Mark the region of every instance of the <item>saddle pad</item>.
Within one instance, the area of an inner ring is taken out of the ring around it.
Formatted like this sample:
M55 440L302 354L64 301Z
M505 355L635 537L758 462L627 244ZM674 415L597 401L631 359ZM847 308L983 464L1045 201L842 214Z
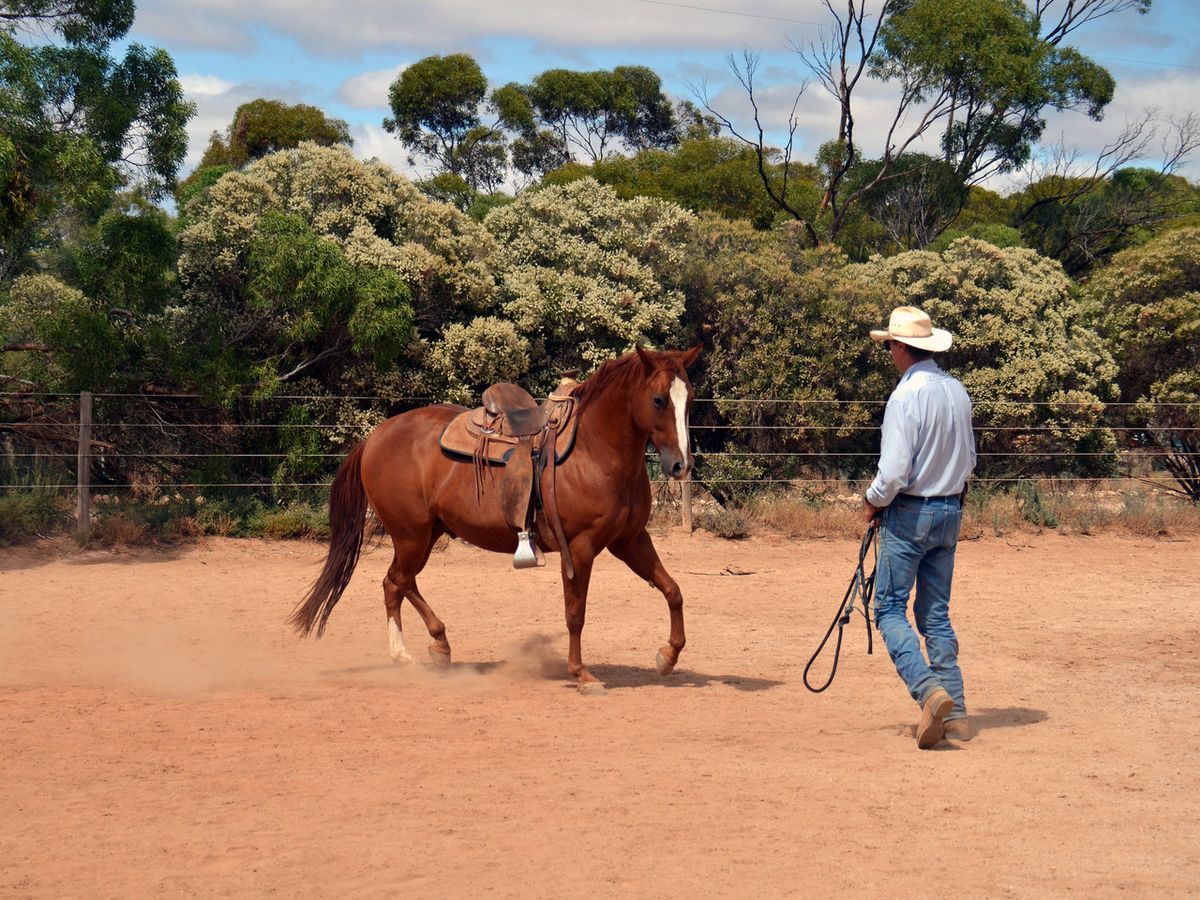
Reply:
M462 412L447 424L438 440L442 449L453 456L469 461L473 459L480 443L481 429L485 420L485 409L481 407ZM488 435L489 440L486 449L486 461L494 465L504 466L519 442L517 438L495 433ZM556 443L556 464L563 462L573 449L577 420L573 409L558 435Z

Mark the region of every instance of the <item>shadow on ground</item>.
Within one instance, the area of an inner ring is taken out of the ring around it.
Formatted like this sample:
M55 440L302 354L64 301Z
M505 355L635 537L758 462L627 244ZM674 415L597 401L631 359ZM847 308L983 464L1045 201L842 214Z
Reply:
M739 691L755 692L783 685L783 681L751 677L742 675L709 675L679 668L669 676L659 676L653 668L645 668L623 665L596 664L589 666L590 671L610 690L640 687L653 685L673 688L692 687L707 687L713 685L727 685Z

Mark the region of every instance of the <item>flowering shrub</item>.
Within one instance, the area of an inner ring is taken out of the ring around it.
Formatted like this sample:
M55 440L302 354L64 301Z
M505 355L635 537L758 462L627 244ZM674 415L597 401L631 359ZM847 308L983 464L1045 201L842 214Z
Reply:
M862 277L893 286L901 301L925 309L936 324L954 333L954 344L942 364L962 380L973 400L980 452L1010 454L981 460L981 468L1026 473L1072 469L1091 474L1107 473L1115 463L1115 437L1102 420L1106 401L1117 400L1117 366L1095 323L1090 305L1084 303L1058 263L1021 247L999 248L968 237L953 242L942 254L918 250L886 258L877 257L851 268ZM1052 457L1057 452L1092 454L1075 457Z
M580 368L588 370L638 344L665 346L678 342L685 298L674 282L684 254L684 239L693 216L673 203L647 198L620 200L615 191L588 178L562 186L528 192L510 204L489 213L484 224L497 242L493 259L500 290L500 312L529 343L540 388L552 387L561 369Z

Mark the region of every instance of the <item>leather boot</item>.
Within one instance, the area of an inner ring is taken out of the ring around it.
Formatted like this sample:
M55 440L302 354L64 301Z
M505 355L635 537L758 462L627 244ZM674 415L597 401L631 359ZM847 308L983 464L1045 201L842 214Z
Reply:
M925 700L922 706L922 715L916 730L917 745L921 749L930 749L944 738L944 717L953 710L954 704L952 699L946 691L939 687L932 692Z

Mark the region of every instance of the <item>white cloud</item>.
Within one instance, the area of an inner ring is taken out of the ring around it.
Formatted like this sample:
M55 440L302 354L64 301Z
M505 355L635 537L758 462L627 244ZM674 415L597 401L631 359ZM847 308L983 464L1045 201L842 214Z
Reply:
M231 90L235 84L217 76L196 74L181 74L179 80L186 96L193 101L197 101L202 98L218 96Z
M346 104L357 109L388 109L388 89L406 66L396 66L388 69L369 71L347 79L337 88L337 98Z
M818 0L725 0L712 6L739 14L729 15L695 8L698 4L619 0L601 4L577 0L512 0L502 3L473 0L424 0L398 5L388 0L360 0L350 11L341 0L264 0L251 4L234 0L145 0L139 6L138 30L183 46L241 50L253 44L252 32L260 26L295 39L307 52L320 57L353 57L365 51L409 48L432 52L451 52L494 39L515 38L562 47L703 48L724 52L746 46L781 48L788 37L812 33L827 17Z
M363 160L378 159L409 178L415 180L423 177L427 174L420 167L409 164L407 160L407 151L397 138L377 125L363 123L351 127L351 136L354 141L353 151L356 157Z

